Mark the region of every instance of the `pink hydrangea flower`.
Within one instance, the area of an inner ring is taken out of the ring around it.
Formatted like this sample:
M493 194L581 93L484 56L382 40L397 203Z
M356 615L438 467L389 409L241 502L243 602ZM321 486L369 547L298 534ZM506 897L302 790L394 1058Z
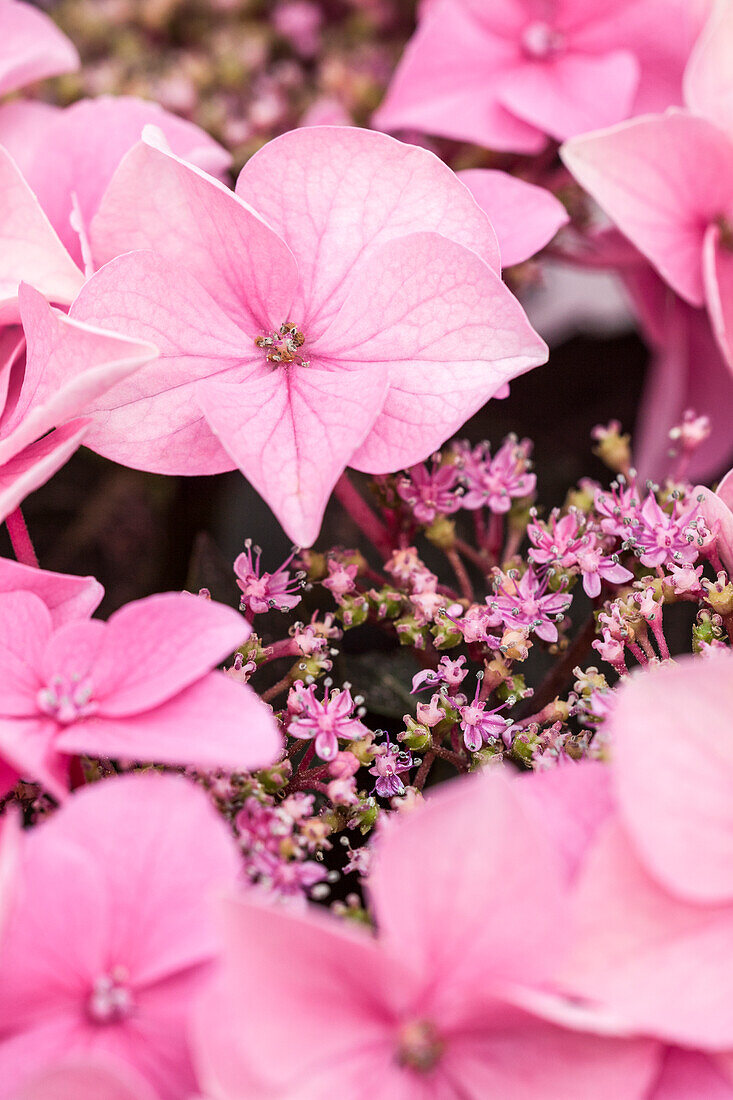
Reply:
M80 445L88 428L88 421L79 418L99 396L155 358L158 350L150 344L132 340L73 321L54 311L37 291L23 284L18 299L27 342L26 360L19 394L10 383L11 373L16 363L17 345L13 346L9 359L0 366L0 521L8 516L30 492L48 480Z
M687 0L592 0L557 0L543 4L518 0L440 0L428 6L398 68L385 101L372 121L383 130L414 129L512 152L537 153L547 144L548 136L560 140L623 120L633 113L662 109L680 102L683 69L701 22L696 7Z
M689 110L645 116L605 131L574 139L563 148L563 159L576 178L678 294L692 306L706 305L723 354L733 363L733 249L730 242L733 217L733 100L729 87L729 60L733 42L733 9L729 3L715 4L708 23L691 57L685 75L685 98Z
M455 465L447 464L441 465L434 462L431 470L424 464L419 464L408 470L406 476L400 477L397 482L397 494L407 504L418 523L431 524L439 514L452 514L460 508L462 488L457 489L459 472Z
M374 788L377 795L384 798L391 798L400 796L405 793L406 787L401 775L410 771L413 764L411 752L387 742L380 746L373 762L373 766L369 770L370 774L376 776Z
M613 776L618 810L598 833L578 883L574 951L566 976L565 987L612 1014L620 1024L689 1047L719 1052L730 1082L733 1071L733 992L726 967L720 967L733 933L733 816L731 809L733 656L729 650L701 659L687 657L629 678L618 691L615 706L607 720L613 743Z
M307 689L298 681L291 690L288 700L288 708L293 716L288 726L288 732L293 738L314 739L315 751L322 760L329 761L336 759L339 750L338 739L352 741L365 737L369 732L367 728L354 713L357 705L348 688L334 689L322 700L316 699L316 685L312 684Z
M104 590L101 584L91 576L81 577L49 571L22 564L13 560L0 557L0 593L12 592L21 589L34 593L47 605L54 626L60 626L71 620L89 617L99 605L104 595Z
M203 996L195 1031L200 1084L211 1100L235 1100L244 1093L285 1098L305 1091L315 1100L338 1094L363 1100L378 1087L379 1095L424 1100L438 1096L503 1096L526 1100L566 1100L571 1096L608 1100L619 1095L639 1097L653 1066L654 1046L643 1041L610 1040L564 1030L512 1005L513 990L545 983L557 963L555 930L562 926L564 871L533 810L526 808L516 784L496 775L456 782L396 822L381 836L371 864L369 900L379 932L375 938L319 912L292 913L270 909L242 897L223 906L224 964L214 986ZM496 838L509 836L512 845L496 844Z
M310 546L316 537L330 491L347 464L371 473L390 472L422 461L511 378L546 360L546 348L499 277L497 237L467 189L432 154L375 133L348 127L318 127L285 134L260 150L244 167L234 196L210 177L143 142L124 158L92 223L93 254L110 262L90 280L73 306L73 317L130 333L153 335L161 353L159 366L146 372L137 387L118 386L113 402L99 402L101 414L88 441L97 451L134 467L169 473L214 473L237 466L265 498L295 543Z
M473 510L484 507L497 514L505 514L510 510L513 500L531 495L536 487L536 475L529 472L531 443L527 440L520 442L513 436L509 436L492 458L488 444L483 443L471 448L469 444L457 444L455 448L466 491L462 499L462 508Z
M653 493L650 492L638 512L639 523L633 527L627 538L643 564L651 567L676 564L692 564L697 558L699 552L690 528L698 512L698 503L686 508L675 499L671 513L662 509Z
M487 598L488 607L500 616L505 626L512 628L523 627L534 632L539 638L550 643L558 640L558 632L554 620L562 618L572 602L572 596L562 592L551 593L547 591L547 580L542 581L530 566L521 577L501 575L493 596Z
M167 593L128 604L105 622L78 619L55 629L49 610L39 597L29 592L0 593L0 760L17 776L33 777L58 799L66 797L69 755L78 753L212 768L247 769L271 763L280 750L280 737L271 712L248 687L212 669L247 638L247 623L228 607L185 594Z
M19 870L23 886L14 898L5 935L0 980L0 1097L14 1100L26 1080L65 1058L111 1056L145 1079L161 1100L178 1100L196 1090L188 1049L187 1023L194 996L200 991L218 946L209 903L214 891L235 888L239 869L238 854L227 829L202 792L181 777L137 774L99 782L75 794L62 810L23 838Z
M477 752L482 748L483 744L496 739L503 739L511 722L501 716L499 712L504 708L505 704L492 710L487 711L485 702L479 702L479 694L481 686L481 679L477 679L475 693L472 703L459 707L460 723L464 743L467 749L472 752Z
M243 594L241 598L240 608L253 614L263 614L269 610L287 611L297 606L300 601L301 575L292 578L287 568L295 555L296 549L274 573L260 572L261 549L254 546L254 560L251 540L247 540L244 551L234 560L234 570L237 577L237 583Z
M2 29L2 39L0 43L0 97L35 81L77 69L79 65L79 59L76 49L49 17L32 5L18 0L0 0L0 25Z
M108 184L125 153L139 141L146 126L154 127L175 154L222 178L231 165L231 156L201 128L166 111L157 104L130 96L103 96L96 99L85 99L63 109L38 101L16 101L0 106L0 142L13 158L59 238L79 268L95 257L83 254L90 226Z

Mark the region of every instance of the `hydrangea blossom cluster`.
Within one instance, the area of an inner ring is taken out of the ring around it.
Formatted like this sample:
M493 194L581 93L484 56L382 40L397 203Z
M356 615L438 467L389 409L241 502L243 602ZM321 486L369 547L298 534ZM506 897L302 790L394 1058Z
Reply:
M77 34L82 57L51 18L22 0L0 0L0 515L16 560L0 556L0 1100L354 1099L733 1100L733 986L725 966L732 921L733 469L712 489L732 455L733 273L733 0L426 0L390 83L390 44L404 45L413 27L398 0L278 0L260 20L250 0L126 0L94 10L88 0L62 0L51 12ZM179 476L241 472L295 544L285 559L247 539L232 565L228 603L206 589L143 595L99 618L100 583L40 568L20 506L82 446L137 471ZM467 420L548 356L520 301L541 279L544 259L620 275L654 358L634 445L616 420L591 433L609 476L583 479L547 506L530 439L455 440ZM320 532L331 496L358 545L329 545ZM105 60L93 55L107 26L119 28Z

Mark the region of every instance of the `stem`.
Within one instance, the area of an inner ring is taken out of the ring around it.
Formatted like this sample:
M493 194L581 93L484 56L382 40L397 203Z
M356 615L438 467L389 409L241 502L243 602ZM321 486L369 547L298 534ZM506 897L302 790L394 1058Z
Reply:
M392 545L389 533L386 527L372 510L352 483L345 472L343 473L336 484L334 494L346 512L364 535L375 547L386 561L392 553Z
M39 568L39 564L20 506L6 517L6 525L14 553L18 562L31 567Z
M460 772L467 772L467 765L463 759L456 753L437 744L433 744L431 750L433 754L449 762Z
M266 691L262 693L261 698L266 704L283 692L289 689L293 683L290 673L288 673Z
M458 553L455 549L447 549L445 552L446 556L452 567L458 581L460 590L463 598L467 599L470 603L474 603L474 594L472 585L470 579L463 563Z
M418 770L413 786L420 791L423 789L426 781L435 759L435 753L429 750L425 755Z
M471 546L463 540L459 538L455 538L454 543L455 548L466 558L479 568L485 577L486 572L486 563L482 555Z
M581 630L565 652L561 660L554 666L529 702L529 708L534 712L542 709L557 696L570 677L573 670L583 657L589 648L596 632L595 616L591 613Z

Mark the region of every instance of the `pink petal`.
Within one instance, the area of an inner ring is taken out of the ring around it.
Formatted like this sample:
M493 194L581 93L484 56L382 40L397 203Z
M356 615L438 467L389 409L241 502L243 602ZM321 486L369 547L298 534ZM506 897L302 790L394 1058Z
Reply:
M73 620L52 633L44 647L38 671L44 683L49 683L54 676L62 676L72 680L86 678L94 669L107 629L107 624L99 620Z
M163 764L189 765L204 771L215 770L241 771L258 769L274 763L282 752L282 741L271 711L248 686L239 684L221 672L211 672L171 699L150 710L122 717L91 717L59 730L55 743L58 750L69 754L84 753L102 757L124 758Z
M717 542L716 548L722 563L729 571L733 571L733 512L720 493L722 482L717 493L702 485L696 487L694 491L695 498L700 501L700 513L709 527L716 532Z
M149 249L195 276L223 310L251 336L267 332L287 321L298 278L297 266L289 249L261 217L216 179L143 141L127 153L109 185L92 224L91 238L95 258L100 264L130 250Z
M477 1024L465 1035L456 1036L448 1044L444 1071L454 1085L454 1095L470 1100L484 1100L488 1097L501 1096L502 1100L599 1100L646 1100L648 1087L656 1067L656 1045L647 1041L611 1040L564 1030L509 1010L500 1025L483 1033Z
M182 778L151 773L107 780L77 792L61 811L27 838L23 863L24 892L11 914L0 984L0 1031L15 1033L16 1039L0 1043L0 1081L38 1070L66 1055L117 1050L158 1084L165 1100L187 1096L194 1084L185 1053L185 1015L190 1010L196 969L208 964L218 947L209 905L213 892L233 888L239 871L239 856L228 830L204 793ZM126 1024L104 1029L88 1021L85 1007L94 982L114 965L125 967L139 1008ZM48 1027L68 1032L63 1050L52 1051L43 1036ZM24 1043L27 1057L18 1065L19 1050L9 1050L19 1041ZM175 1050L179 1066L170 1065Z
M3 0L0 16L2 20L3 36L0 48L0 95L4 95L25 85L58 74L75 70L79 67L79 58L76 49L49 17L28 3L21 3L14 0Z
M78 205L83 224L88 229L109 183L124 154L138 142L146 125L154 125L163 133L174 153L219 177L229 169L231 157L222 147L197 126L166 111L157 104L130 96L105 96L78 102L64 110L51 113L47 105L13 104L0 109L0 140L14 157L62 241L80 266L82 258L78 235L70 223L73 195ZM38 117L38 106L46 107L46 114ZM34 113L25 119L30 106Z
M86 432L86 422L77 420L48 434L42 439L30 445L0 467L0 522L21 504L27 495L50 479L78 448Z
M16 895L16 887L17 877L16 872L21 850L23 833L21 829L20 814L12 810L7 811L0 825L0 941L4 931L6 918L10 910L11 904Z
M322 1070L348 1075L351 1061L360 1059L373 1085L372 1067L381 1067L391 1035L390 1002L399 998L404 977L397 963L387 971L386 963L370 936L317 912L307 915L240 899L227 901L223 907L224 963L215 989L202 1000L195 1027L196 1058L202 1087L218 1098L239 1096L243 1082L253 1081L251 1096L267 1096L270 1089L278 1096L300 1095L301 1083L307 1097L331 1094L308 1090L308 1082ZM288 1043L283 1046L282 1034L288 1034Z
M566 989L624 1020L630 1028L674 1042L706 1049L733 1047L733 999L726 969L720 965L733 949L733 906L700 906L676 900L648 876L620 825L612 822L605 827L589 860L578 888L573 949L563 984Z
M716 225L711 225L706 234L704 246L704 273L707 304L711 321L721 352L725 358L733 376L733 250L721 238L721 229Z
M156 1100L156 1094L147 1082L124 1065L103 1061L97 1058L88 1058L81 1061L65 1062L36 1076L22 1087L14 1100L67 1100Z
M33 593L41 598L51 613L53 625L57 627L70 620L87 617L94 612L103 598L104 589L94 577L80 577L39 569L0 557L0 594L22 589Z
M136 340L154 340L160 356L94 406L96 413L87 443L100 454L138 469L171 474L216 473L232 469L232 462L209 430L195 400L195 383L212 375L236 372L237 378L265 365L264 355L187 271L152 253L137 253L120 257L105 266L88 283L72 307L70 318L96 327L110 328Z
M702 251L706 227L728 208L733 172L733 146L719 130L706 121L677 111L664 116L641 118L595 135L573 139L562 148L563 160L580 184L590 193L632 243L643 252L673 289L693 305L702 305L704 298Z
M616 706L608 721L614 749L615 779L621 812L642 858L651 873L671 891L694 902L733 902L733 803L729 797L733 779L733 740L726 731L733 726L733 654L725 653L704 661L687 657L633 678L619 692Z
M355 454L349 465L374 473L390 472L422 461L451 435L507 381L546 360L547 348L531 327L520 305L494 272L473 253L434 233L415 234L387 243L351 276L347 301L317 345L320 358L351 369L372 370L385 364L389 369L390 389L383 409L364 445Z
M380 931L380 942L423 982L431 1000L440 1003L439 1020L471 1015L471 1006L503 982L541 982L555 962L547 953L545 934L562 922L563 896L561 865L551 845L546 843L534 812L526 809L515 784L495 774L455 782L428 799L426 807L408 815L381 837L368 888ZM464 843L468 837L512 836L512 845ZM426 991L418 1010L428 1011ZM514 857L518 849L525 854L520 862Z
M232 654L249 636L251 629L243 616L226 605L184 593L163 593L129 603L113 614L106 625L92 672L95 684L95 697L100 700L102 715L111 718L135 715L169 700Z
M63 425L87 410L111 388L157 357L157 348L151 344L137 342L76 322L53 310L38 292L26 284L21 284L18 299L27 343L26 364L22 387L13 413L3 425L3 437L0 441L0 464L45 434L49 429Z
M59 802L65 800L69 788L68 771L69 761L57 752L54 743L56 725L52 720L42 719L0 717L0 758L4 764L14 775L13 787L19 777L37 782Z
M668 1050L665 1056L660 1076L650 1093L649 1100L690 1100L694 1096L705 1100L733 1100L733 1086L729 1078L723 1075L717 1067L714 1059L706 1055L673 1047Z
M486 169L470 169L458 173L458 177L469 189L478 203L489 217L497 234L503 266L510 266L525 261L542 249L569 220L566 209L549 191L504 172Z
M71 258L53 229L36 198L8 153L0 147L0 190L3 196L3 218L0 227L0 318L6 323L17 318L15 303L19 284L25 281L34 286L51 301L65 305L71 302L83 284L83 275Z
M728 2L712 4L710 11L710 16L690 55L684 77L685 103L694 113L707 118L733 137L733 74L730 61L733 50L733 9Z
M574 878L599 828L613 810L614 802L612 793L610 768L598 762L586 761L576 765L557 767L541 772L532 772L520 778L517 792L524 800L530 812L534 812L545 835L552 838L555 849L561 854L569 878Z
M670 430L681 422L686 410L691 409L710 418L712 433L693 454L686 476L692 480L713 478L733 457L733 443L726 428L733 417L733 375L723 360L714 338L707 312L689 306L670 290L649 266L645 265L640 271L626 274L625 283L630 290L640 314L645 336L655 352L645 386L635 432L634 462L641 479L663 480L670 469Z
M276 369L265 376L236 384L214 381L202 383L196 396L211 428L247 478L268 503L290 538L298 545L309 546L317 539L329 495L352 455L367 436L384 403L388 385L387 371L377 366L356 376L351 372L329 372L298 366Z
M622 120L630 114L639 79L639 66L633 54L626 51L615 51L604 55L591 56L569 52L541 64L527 62L502 75L498 93L501 103L516 116L559 140L563 140Z
M432 153L375 132L352 127L323 127L295 130L268 143L245 166L237 182L237 194L256 209L289 245L298 261L303 299L294 304L291 319L300 323L309 341L318 337L348 295L348 278L355 266L369 259L380 245L413 232L435 231L477 252L497 273L501 264L494 230L471 196L457 183L455 175ZM283 163L290 167L287 173L280 170Z
M547 140L542 132L513 115L502 106L497 97L497 86L505 71L516 64L521 56L518 42L479 24L491 13L485 4L459 4L450 2L435 4L408 45L382 105L372 120L372 125L385 130L413 129L503 150L537 154L545 145Z

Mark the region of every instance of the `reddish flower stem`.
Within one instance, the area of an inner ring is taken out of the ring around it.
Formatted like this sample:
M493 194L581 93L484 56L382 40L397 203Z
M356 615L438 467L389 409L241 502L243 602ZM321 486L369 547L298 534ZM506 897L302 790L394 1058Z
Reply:
M392 550L392 543L387 528L372 510L352 483L345 472L339 479L334 489L334 493L339 502L350 517L364 535L374 546L385 560L390 557Z
M12 547L18 562L32 567L39 568L39 564L20 506L8 515L5 521Z
M471 603L474 603L474 591L469 576L458 552L454 549L447 549L445 552L446 556L452 567L459 584L461 595Z

